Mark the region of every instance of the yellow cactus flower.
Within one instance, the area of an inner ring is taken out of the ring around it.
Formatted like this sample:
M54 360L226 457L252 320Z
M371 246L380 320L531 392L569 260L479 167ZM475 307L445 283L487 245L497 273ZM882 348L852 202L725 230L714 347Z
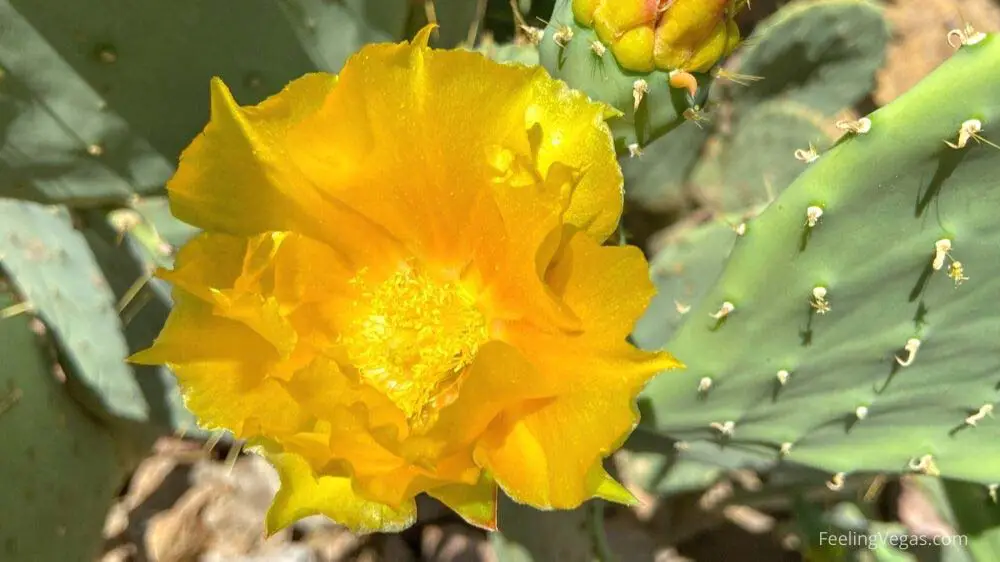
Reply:
M626 69L639 72L666 71L705 72L736 48L740 39L739 30L734 20L736 13L747 4L746 0L572 0L573 15L579 24L594 29L602 42L609 46L619 63Z
M427 492L477 526L495 529L498 486L515 500L541 508L573 508L593 496L626 503L633 497L603 470L601 461L620 444L637 423L636 394L655 373L679 366L669 354L638 351L625 339L654 292L643 255L634 247L604 246L622 213L622 180L607 124L610 110L548 76L543 69L495 63L477 53L429 49L430 25L410 43L368 45L350 59L339 75L306 74L257 106L239 106L220 79L212 80L211 121L181 156L178 170L167 186L173 214L204 231L179 250L174 268L158 274L173 284L175 307L154 346L130 358L138 364L168 364L176 374L189 407L207 429L228 429L274 464L282 482L266 520L270 534L311 514L323 514L357 532L401 530L415 521L415 495Z

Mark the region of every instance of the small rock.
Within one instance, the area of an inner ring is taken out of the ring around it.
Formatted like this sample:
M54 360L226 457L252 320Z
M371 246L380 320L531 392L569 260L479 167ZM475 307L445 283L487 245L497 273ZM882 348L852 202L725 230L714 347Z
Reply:
M167 455L156 455L146 459L137 467L130 480L127 494L123 502L125 509L130 512L142 506L144 512L150 516L157 512L167 509L183 494L187 487L187 480L186 475L181 475L179 481L171 482L173 490L167 491L162 489L165 483L179 465L175 459ZM156 494L155 501L148 501Z
M108 538L117 537L126 531L129 523L129 514L122 502L116 502L110 509L106 517L103 532L103 537Z
M415 556L400 536L390 534L388 535L379 535L371 538L370 542L364 546L354 557L350 559L353 562L416 562Z
M364 541L343 527L330 527L315 530L305 535L304 541L312 550L316 557L318 562L341 562L360 548Z
M213 553L209 553L201 557L199 562L316 562L316 559L309 547L299 544L286 544L279 548L269 549L250 555L240 555L232 556Z
M488 541L482 532L460 524L450 524L445 526L429 525L423 529L421 540L421 551L422 559L428 562L483 562L489 560L493 553Z
M293 525L297 532L307 536L315 532L341 528L337 524L327 517L322 515L312 515L296 521Z
M291 530L286 529L265 540L264 534L265 516L280 483L276 472L266 460L256 454L239 457L231 467L223 463L211 462L198 463L193 472L192 479L197 485L215 487L224 491L203 512L203 522L211 537L210 551L217 555L238 556L274 544L286 542Z
M358 550L365 541L344 528L333 528L331 529L321 529L306 535L305 542L316 556L317 562L340 562Z
M104 553L100 559L100 562L132 562L136 557L136 545L128 544L126 545L122 545Z
M203 552L210 535L202 520L202 515L206 507L221 493L218 488L204 486L191 490L182 497L174 507L153 517L149 522L145 536L145 548L150 557L158 562L185 562L194 558Z
M385 535L382 540L381 549L382 560L386 562L416 562L413 552L399 535Z

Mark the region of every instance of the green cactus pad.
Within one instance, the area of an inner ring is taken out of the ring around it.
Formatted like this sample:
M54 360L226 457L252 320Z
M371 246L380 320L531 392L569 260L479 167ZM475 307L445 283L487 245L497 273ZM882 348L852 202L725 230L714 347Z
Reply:
M90 562L97 558L106 513L123 481L127 467L121 465L113 436L66 393L65 385L56 378L53 358L40 344L40 338L30 330L30 315L21 314L0 319L0 352L3 368L0 372L0 451L4 452L0 472L0 559L12 562L26 561L37 562L53 561ZM13 296L0 286L0 311L15 304Z
M541 64L556 78L566 81L572 87L582 91L595 100L606 103L620 111L622 115L609 121L618 154L628 154L630 144L643 147L685 122L684 111L704 103L711 81L710 75L697 75L699 88L694 100L686 90L669 87L667 72L638 73L621 68L609 49L599 56L591 46L599 41L595 30L577 25L572 13L571 0L558 0L539 48ZM644 79L648 85L648 90L636 111L633 97L634 85L637 79ZM572 30L572 39L560 45L555 35L564 28Z
M705 157L691 176L695 194L709 208L730 213L769 202L793 181L805 168L805 163L795 158L797 151L808 151L810 147L821 150L829 147L834 141L825 130L822 115L809 107L786 101L772 101L759 104L736 120L732 132L724 136L718 152L712 157Z
M116 302L83 237L73 229L66 214L58 208L0 199L0 265L47 326L66 357L70 375L80 382L88 398L95 400L96 414L143 422L149 415L149 409L129 366L124 361L129 351L120 333L121 325L116 310Z
M722 272L725 262L738 236L733 226L722 219L693 227L665 233L663 247L650 261L651 278L658 290L644 314L637 322L632 334L633 341L641 348L654 349L662 347L686 317L692 307L697 304Z
M638 157L623 156L619 159L625 181L626 195L631 202L650 210L661 211L682 208L687 204L685 190L689 182L691 174L698 164L703 155L705 142L711 137L712 130L694 122L687 122L681 124L668 135L658 139L644 149L644 153Z
M970 137L963 149L952 148L964 123L978 118L986 137L1000 135L1000 83L995 78L1000 59L1000 39L993 35L962 49L909 92L871 115L868 133L847 136L807 168L788 189L757 218L737 242L722 275L666 346L688 368L658 376L644 391L650 411L642 423L671 438L769 446L786 460L836 473L920 471L987 485L1000 481L1000 420L987 413L1000 399L1000 358L995 351L1000 337L1000 275L1000 230L996 227L1000 196L1000 150ZM938 271L932 267L937 240L951 239L953 248ZM948 274L954 259L962 262L967 278L959 287ZM814 296L815 287L826 288L827 312ZM910 339L921 340L915 355L904 349ZM822 215L808 225L809 208L822 209ZM715 319L725 303L734 305L729 314ZM778 378L781 371L789 373L783 385Z
M747 86L733 89L737 113L768 99L781 99L793 101L830 115L864 97L874 87L876 71L882 66L891 33L881 7L867 0L799 0L784 7L755 30L738 54L737 73L764 78Z
M183 407L173 376L166 369L134 368L124 360L131 353L150 345L162 326L169 308L169 302L164 289L151 280L125 312L125 327L116 310L123 297L149 269L136 261L121 246L135 242L123 239L107 224L102 231L92 223L83 235L72 227L65 210L24 202L0 200L0 265L46 326L60 351L71 391L94 415L107 421L117 430L125 431L136 454L142 454L157 436L194 425L192 416Z
M527 43L514 43L498 44L486 41L482 41L477 48L478 51L492 60L503 63L515 63L530 66L537 66L539 63L539 55L537 46Z

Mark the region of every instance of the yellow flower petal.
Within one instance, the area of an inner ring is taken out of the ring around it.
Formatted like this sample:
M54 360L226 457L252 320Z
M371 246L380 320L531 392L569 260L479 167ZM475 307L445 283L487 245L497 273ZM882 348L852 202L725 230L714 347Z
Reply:
M474 485L454 484L434 488L428 491L429 495L440 501L453 510L469 523L489 531L497 531L497 511L498 487L493 480L484 474L479 482Z
M265 376L279 359L275 350L258 335L242 324L213 315L211 306L180 290L174 290L175 306L163 330L152 347L130 357L129 361L139 364L169 364L179 380L187 407L198 417L200 425L209 429L229 429L239 438L248 438L262 433L281 434L298 431L307 418L301 407L277 382Z
M397 509L365 499L353 491L350 478L330 476L317 476L301 456L284 453L268 453L267 457L277 470L282 484L266 516L267 535L271 535L300 519L313 515L321 514L346 527L354 533L391 532L403 530L413 524L416 518L416 503L411 500Z
M325 419L332 422L338 410L358 406L355 410L363 420L344 425L348 422L342 417L338 418L341 424L334 426L335 434L353 434L353 437L345 435L342 439L365 440L364 448L377 446L385 452L383 448L375 442L372 436L362 434L379 428L391 430L395 438L404 437L403 433L408 431L403 413L385 396L371 386L350 378L342 372L336 362L324 357L318 357L307 367L299 371L284 385L287 390L306 410L319 419ZM335 457L354 452L361 443L347 443L334 439L334 446L342 450L335 450Z
M158 269L156 274L162 278L207 302L214 302L213 289L218 290L232 288L241 273L246 252L248 240L222 233L208 232L201 232L180 248L175 258L173 270Z
M568 231L565 235L566 241L554 257L546 273L546 281L553 292L558 295L580 320L584 338L591 334L608 342L619 342L632 332L636 319L642 315L657 290L648 276L649 266L640 249L633 246L601 246L579 232L573 233Z
M632 506L639 504L639 500L626 488L622 484L618 482L599 464L593 466L587 480L587 489L595 496L611 502Z
M634 427L637 415L626 397L609 396L607 391L597 394L591 391L576 393L556 399L529 413L511 415L511 420L501 419L494 423L475 451L476 461L492 474L508 495L520 502L543 508L572 509L593 496L594 490L588 489L588 476L594 465L600 462L602 453L608 450ZM585 433L579 431L583 426L590 429Z
M290 153L299 147L289 143L290 130L297 124L310 118L322 105L336 84L336 76L319 73L305 75L289 84L281 95L272 97L254 107L240 107L219 78L212 79L211 122L182 154L178 169L167 185L172 211L181 220L208 230L246 236L271 231L295 231L335 245L340 249L351 253L350 258L359 259L372 252L391 254L396 251L393 241L376 225L369 222L318 186L296 166ZM234 203L242 210L238 213L229 212Z
M338 84L308 127L297 127L288 137L294 159L311 180L391 232L418 255L449 264L463 265L462 240L465 231L478 225L460 219L469 217L482 190L488 189L496 173L483 161L502 147L529 158L528 130L540 123L541 137L532 171L544 177L555 161L582 170L582 184L573 193L566 218L603 241L614 229L622 209L621 174L614 160L593 160L588 156L596 150L606 150L612 143L603 119L606 109L551 78L542 69L496 64L477 53L433 50L417 43L368 46L343 69ZM348 146L355 160L350 167L334 156ZM468 126L469 115L477 115L476 126Z
M480 350L476 360L465 375L460 391L454 402L441 410L437 423L426 437L442 444L436 453L455 451L469 447L505 409L519 406L524 402L553 396L565 390L564 382L541 377L536 369L513 346L495 340L487 344Z
M556 325L566 329L575 329L580 321L565 304L559 301L544 283L542 262L548 262L560 243L561 229L555 221L559 214L551 199L546 200L532 187L525 187L521 191L509 194L505 201L506 217L493 198L483 197L472 214L474 224L480 225L466 240L470 247L471 263L477 266L469 268L465 277L484 295L484 305L492 316L502 318L534 318L541 322ZM523 232L515 232L515 226L524 226Z
M204 131L181 155L181 166L168 184L172 212L182 220L209 230L249 235L271 230L282 231L314 222L312 215L315 206L322 205L321 194L303 181L272 140L287 133L288 128L316 110L336 84L336 76L317 73L307 75L291 83L285 90L287 95L270 98L257 107L240 108L220 78L213 78L211 85L211 121ZM238 199L242 210L240 214L225 212Z
M330 246L298 234L290 233L283 239L272 261L268 265L273 271L273 293L277 300L285 310L291 310L305 304L325 303L339 296L347 295L351 290L348 284L354 273L342 257Z
M560 395L543 402L525 403L521 411L509 410L495 420L477 447L476 457L511 497L530 504L564 508L575 506L593 495L621 496L602 479L594 480L592 472L602 457L619 446L637 422L634 397L654 374L680 365L666 353L643 353L623 341L654 293L644 258L636 248L602 247L581 233L567 233L568 239L558 251L546 276L554 292L560 295L581 320L582 331L565 334L525 323L509 323L502 337L529 359L542 385L550 381L573 381Z
M521 411L510 410L495 420L477 446L475 459L495 476L497 481L511 497L532 505L562 508L574 507L595 493L588 483L588 473L601 457L618 448L639 420L634 399L646 382L660 371L677 367L678 363L668 355L641 352L623 342L597 353L589 343L569 337L522 330L508 334L508 339L525 354L543 377L572 382L563 395L540 402L526 403Z

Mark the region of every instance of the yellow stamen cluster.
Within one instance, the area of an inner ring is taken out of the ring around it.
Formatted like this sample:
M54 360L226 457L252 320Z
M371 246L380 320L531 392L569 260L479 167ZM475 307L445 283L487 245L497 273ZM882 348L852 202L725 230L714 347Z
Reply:
M350 361L364 380L384 394L400 408L415 427L423 426L433 419L435 411L445 404L451 387L457 382L464 368L472 362L479 347L488 337L485 318L476 306L474 296L456 282L442 282L413 267L405 267L379 283L371 283L363 270L351 282L360 288L361 296L351 315L352 320L342 334L340 339Z

